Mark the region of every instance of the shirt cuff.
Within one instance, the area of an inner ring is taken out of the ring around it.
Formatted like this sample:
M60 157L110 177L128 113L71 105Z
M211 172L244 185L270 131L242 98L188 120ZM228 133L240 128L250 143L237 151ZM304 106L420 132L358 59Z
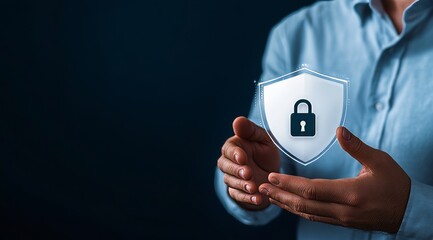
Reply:
M432 202L433 198L433 187L416 181L412 179L411 182L411 189L409 198L403 220L399 230L397 233L396 239L433 239L433 206Z
M221 202L227 211L234 217L241 222L247 225L264 225L268 223L277 217L281 211L281 209L275 205L271 204L270 206L263 210L254 211L250 211L242 208L228 195L227 187L224 182L223 177L224 175L217 167L215 175L215 187L216 193Z

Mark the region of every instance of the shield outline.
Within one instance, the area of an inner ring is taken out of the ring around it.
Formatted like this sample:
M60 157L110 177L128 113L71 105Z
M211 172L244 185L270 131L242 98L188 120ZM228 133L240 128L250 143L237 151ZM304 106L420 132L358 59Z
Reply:
M301 160L282 147L272 133L269 127L264 111L264 96L263 98L264 87L278 82L287 80L290 78L303 74L308 74L319 78L322 80L335 82L343 85L343 110L340 122L340 126L344 126L347 111L348 103L348 88L349 84L348 80L343 79L319 73L310 69L304 67L297 70L276 78L261 82L258 83L259 93L259 106L261 121L263 125L265 130L271 139L274 144L285 154L295 161L305 166L309 165L317 160L327 152L333 145L337 141L335 134L332 139L328 145L316 156L309 160L305 162Z

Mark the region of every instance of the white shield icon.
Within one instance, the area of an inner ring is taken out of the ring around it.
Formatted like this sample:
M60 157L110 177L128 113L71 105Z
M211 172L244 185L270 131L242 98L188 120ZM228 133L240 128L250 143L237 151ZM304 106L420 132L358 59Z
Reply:
M279 149L291 158L301 164L308 165L321 157L336 142L336 128L343 125L346 117L348 93L348 81L319 73L305 68L296 71L277 78L259 83L259 102L260 112L263 124L270 137Z

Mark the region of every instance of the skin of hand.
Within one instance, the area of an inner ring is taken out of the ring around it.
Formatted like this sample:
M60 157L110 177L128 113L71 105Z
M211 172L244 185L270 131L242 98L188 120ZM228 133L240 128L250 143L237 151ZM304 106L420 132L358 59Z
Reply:
M296 176L272 173L268 176L269 183L260 184L259 191L269 197L270 202L290 212L312 221L316 221L366 230L374 230L395 233L399 230L405 211L410 192L411 180L402 168L386 153L368 146L344 127L338 127L337 132L337 137L341 147L355 159L362 164L362 168L357 177L351 178L330 180L326 179L310 179Z
M269 198L258 192L258 186L264 183L268 183L268 175L272 172L279 172L280 164L280 155L279 151L273 143L264 129L256 125L245 117L237 117L233 123L233 130L235 135L227 140L222 147L221 156L218 160L217 165L220 170L224 173L224 181L228 188L228 194L242 207L249 210L258 210L266 208L270 205Z

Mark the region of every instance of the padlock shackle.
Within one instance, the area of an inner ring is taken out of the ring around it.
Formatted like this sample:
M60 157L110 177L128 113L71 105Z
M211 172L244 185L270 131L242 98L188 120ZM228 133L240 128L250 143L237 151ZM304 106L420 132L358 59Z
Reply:
M312 112L312 106L310 102L306 99L301 99L297 101L294 106L294 113L298 113L298 108L299 104L303 103L307 104L308 109L308 113L311 114Z

